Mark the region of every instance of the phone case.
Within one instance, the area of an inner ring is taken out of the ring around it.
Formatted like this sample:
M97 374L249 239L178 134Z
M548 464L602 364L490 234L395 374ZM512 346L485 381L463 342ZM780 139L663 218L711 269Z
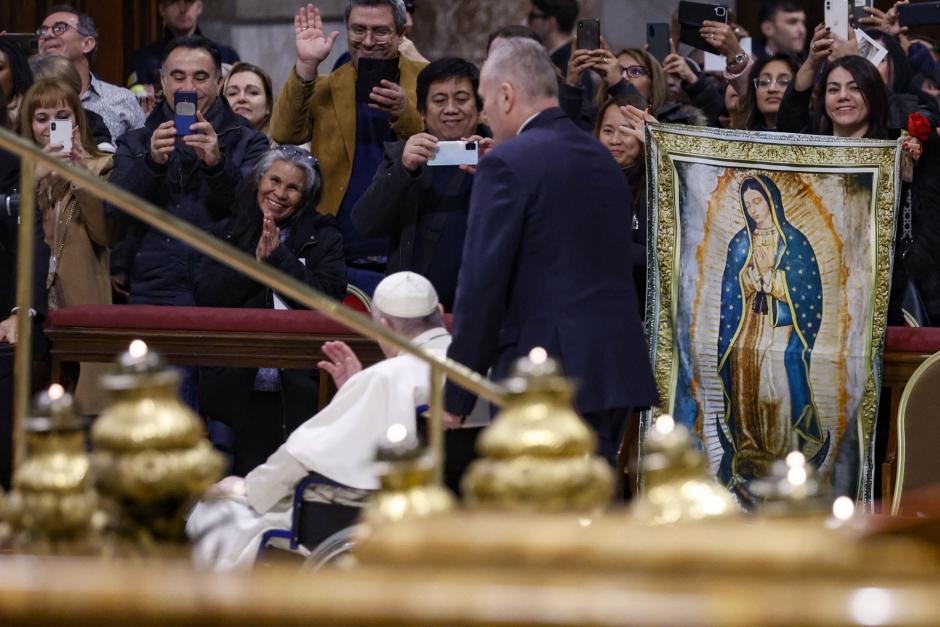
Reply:
M183 136L191 134L191 125L197 122L196 114L198 97L194 91L177 91L174 96L174 122L178 136Z
M54 145L62 145L66 151L71 151L72 147L72 122L69 120L53 120L50 124L50 142Z
M577 48L582 49L595 50L601 48L600 39L600 33L599 20L595 19L585 19L577 21Z
M678 17L680 28L680 41L701 50L720 55L720 52L709 43L704 40L699 32L705 20L728 23L729 17L727 6L683 1L679 2Z
M479 152L478 146L477 142L453 141L442 141L438 143L438 152L436 156L428 161L427 165L434 166L477 165Z
M933 25L940 24L940 2L921 2L919 3L899 6L899 23L903 26L912 26Z
M825 0L824 9L824 24L835 34L844 39L848 39L848 17L849 13L848 0Z
M670 42L670 23L651 23L647 25L647 38L648 50L661 64L671 51Z
M357 102L370 102L369 96L373 88L380 86L383 79L395 83L399 83L399 68L397 59L370 59L364 58L359 61L357 70L356 87Z

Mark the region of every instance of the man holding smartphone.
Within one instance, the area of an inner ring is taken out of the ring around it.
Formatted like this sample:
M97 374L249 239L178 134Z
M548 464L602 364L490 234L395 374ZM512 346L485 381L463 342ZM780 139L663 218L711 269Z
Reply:
M144 128L131 131L118 140L111 181L200 228L206 229L229 215L236 202L235 195L238 185L268 147L267 139L231 110L225 98L220 98L218 90L221 79L221 56L215 45L205 38L196 36L177 39L170 43L165 53L161 78L167 100L148 117ZM112 280L116 290L125 292L132 303L182 306L193 305L194 269L201 257L192 249L139 222L130 222L127 235L112 252ZM173 106L183 92L190 95L186 100L195 102L195 121L187 131L176 127L177 118Z
M300 8L294 22L297 57L294 67L275 104L270 129L272 137L280 143L300 144L311 141L311 150L319 159L325 182L322 198L318 208L322 213L336 215L343 237L349 282L370 294L385 273L388 241L383 238L365 238L355 229L350 216L353 206L369 185L382 159L384 142L405 139L423 130L423 122L417 110L415 90L417 76L424 65L399 56L398 47L407 20L402 0L349 0L345 13L349 49L352 59L331 74L319 75L319 67L330 53L338 33L324 33L321 13L312 3ZM384 78L364 90L359 65L362 59L377 60L397 59L398 82Z

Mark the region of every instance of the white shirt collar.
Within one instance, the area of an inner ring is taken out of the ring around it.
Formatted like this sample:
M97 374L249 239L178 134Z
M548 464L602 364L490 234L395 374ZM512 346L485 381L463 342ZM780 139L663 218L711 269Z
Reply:
M522 124L517 132L517 135L521 134L525 129L532 121L536 117L543 112L539 111L531 116Z

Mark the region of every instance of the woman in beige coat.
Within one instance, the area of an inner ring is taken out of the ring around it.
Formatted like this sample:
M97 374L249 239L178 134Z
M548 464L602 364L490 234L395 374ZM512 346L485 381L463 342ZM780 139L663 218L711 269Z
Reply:
M76 305L111 303L109 258L110 228L101 201L88 191L66 180L45 166L37 165L38 207L41 211L46 240L51 252L47 282L50 310ZM77 93L62 80L44 79L33 84L25 94L20 119L20 133L40 145L45 153L57 156L71 165L84 168L101 177L106 177L111 168L111 156L100 152L92 137ZM88 413L95 413L102 408L103 398L97 392L97 373L92 376L93 367L82 365L84 376L76 394L81 407ZM50 133L53 123L69 121L72 127L71 149L51 141Z

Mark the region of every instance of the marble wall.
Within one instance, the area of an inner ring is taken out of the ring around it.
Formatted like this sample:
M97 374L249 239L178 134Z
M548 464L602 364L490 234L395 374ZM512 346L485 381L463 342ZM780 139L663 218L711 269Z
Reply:
M201 22L203 30L207 35L234 46L244 60L260 65L271 73L277 90L287 78L294 60L293 17L300 3L296 0L204 0L205 9ZM418 7L415 17L414 40L419 50L431 60L451 53L481 62L484 56L486 41L489 33L505 25L524 22L530 8L529 0L417 0ZM599 17L603 34L614 49L645 44L645 23L669 20L679 0L581 0L583 17ZM320 0L317 4L326 19L326 29L340 31L333 53L323 66L330 69L335 59L346 50L345 30L342 17L345 0Z

